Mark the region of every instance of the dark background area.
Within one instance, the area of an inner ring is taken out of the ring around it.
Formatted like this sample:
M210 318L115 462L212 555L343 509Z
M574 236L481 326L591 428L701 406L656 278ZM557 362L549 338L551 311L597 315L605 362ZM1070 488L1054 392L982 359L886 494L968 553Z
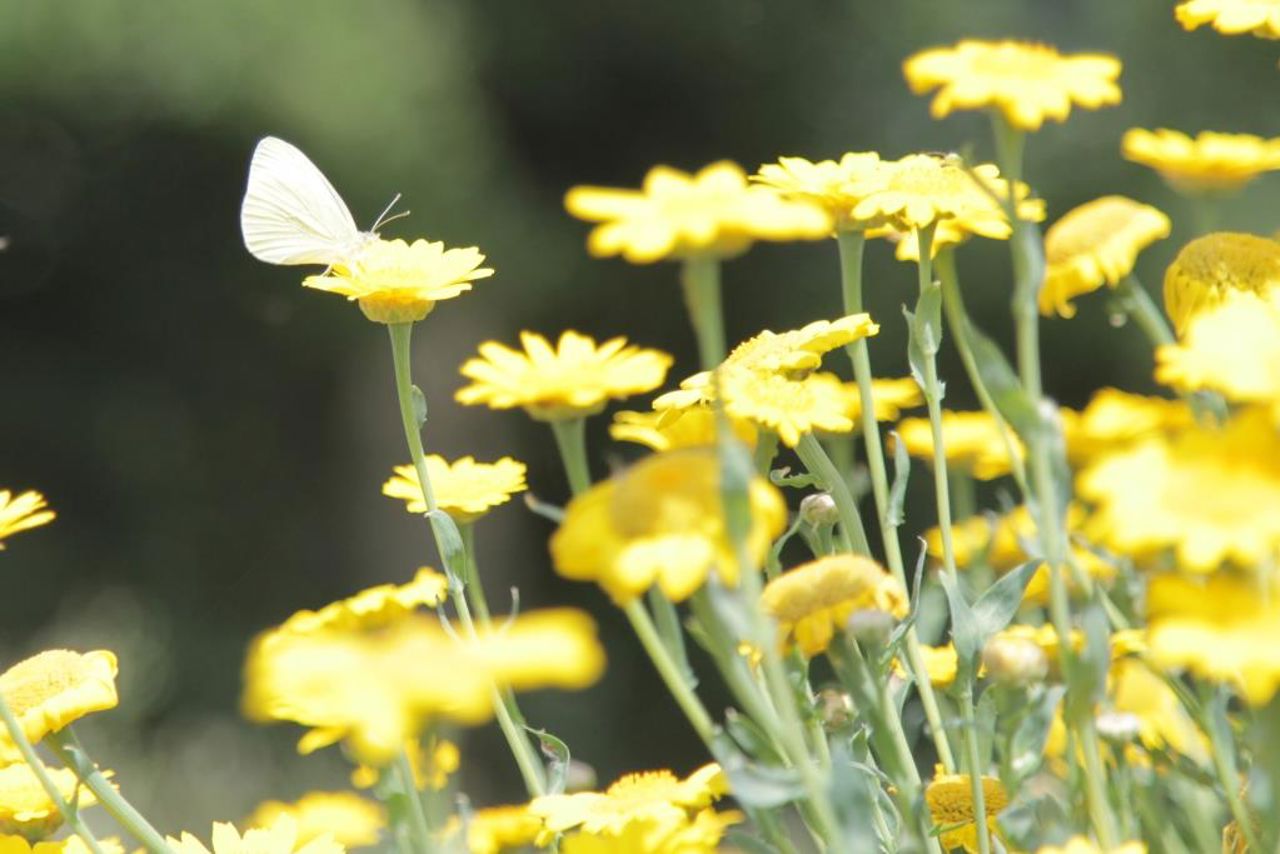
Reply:
M1276 44L1179 29L1168 1L771 3L754 0L631 3L369 0L365 2L0 0L0 234L10 238L0 268L0 487L42 489L60 514L54 527L20 537L0 558L0 649L5 661L44 646L108 646L121 653L121 709L84 727L97 756L166 832L241 816L260 798L343 784L345 767L336 754L296 757L297 727L256 728L237 718L240 664L247 640L298 608L318 606L374 582L407 580L416 566L434 561L425 526L378 492L391 466L404 460L385 332L339 298L300 289L302 271L259 264L242 249L237 213L254 142L269 133L294 141L326 172L364 224L398 191L413 214L384 233L481 247L498 274L430 316L415 335L415 376L430 400L429 450L489 459L508 453L528 462L533 491L555 502L567 493L548 430L522 416L454 405L460 363L486 338L514 343L518 330L621 335L677 354L672 383L694 370L694 349L670 263L638 268L585 255L586 226L563 213L562 194L576 182L634 187L656 162L691 169L723 157L753 168L784 153L819 158L872 148L886 156L970 146L982 159L991 155L985 116L964 113L937 123L901 79L900 62L913 51L970 36L1038 38L1068 51L1109 51L1124 60L1124 105L1050 125L1030 141L1027 176L1048 203L1050 221L1080 202L1115 191L1158 205L1175 219L1175 235L1146 253L1138 269L1150 287L1191 230L1190 210L1149 172L1119 158L1119 135L1133 126L1278 134ZM562 735L606 782L625 770L667 766L683 774L705 760L623 623L596 589L556 580L546 559L547 524L514 503L480 524L480 555L493 598L519 584L524 607L575 602L597 614L612 659L605 681L585 694L533 696L524 703L532 720ZM839 315L834 246L821 243L759 247L724 270L730 338ZM1111 327L1100 295L1083 299L1078 318L1044 324L1046 387L1064 403L1077 406L1102 384L1150 391L1150 357L1137 330ZM870 349L880 375L906 373L902 303L913 299L914 274L881 243L868 250L868 308L884 327ZM978 240L960 254L962 283L978 323L1009 344L1007 248ZM520 797L520 785L494 727L465 735L466 785L480 803ZM1229 205L1225 225L1269 235L1280 220L1266 179ZM596 472L636 449L606 446L603 417L591 429ZM942 364L952 407L973 405L953 352ZM924 477L917 474L910 532L932 523Z

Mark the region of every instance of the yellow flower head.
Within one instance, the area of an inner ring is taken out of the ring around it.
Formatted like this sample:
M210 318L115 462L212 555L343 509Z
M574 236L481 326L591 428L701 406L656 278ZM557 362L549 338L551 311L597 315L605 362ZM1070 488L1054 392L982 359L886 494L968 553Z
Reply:
M1103 388L1095 393L1083 411L1061 410L1064 437L1069 461L1078 466L1155 434L1172 435L1195 423L1194 413L1184 401L1135 394L1112 388Z
M684 819L676 820L668 818L631 821L620 833L592 833L580 830L565 835L561 838L560 847L561 854L715 854L721 850L720 843L726 830L731 826L742 821L745 816L736 811L717 811L713 809L704 809Z
M816 373L795 381L778 374L761 374L745 371L726 371L721 381L721 389L725 399L725 408L731 417L746 420L775 433L786 446L795 447L804 435L812 432L846 433L854 430L854 422L847 416L847 400L841 380L834 374Z
M943 118L958 109L993 109L999 111L1011 126L1026 131L1037 131L1046 119L1061 122L1067 118L1073 105L1090 110L1119 103L1122 95L1116 81L1121 71L1121 62L1112 56L1096 54L1061 55L1052 46L1025 42L964 40L952 47L930 49L913 55L904 64L904 74L913 93L921 94L938 89L930 108L934 118Z
M1148 130L1135 128L1126 132L1122 138L1121 148L1124 159L1153 168L1176 191L1188 194L1233 192L1241 188L1263 173L1280 169L1280 139L1264 139L1250 134L1232 134L1204 131L1194 138L1178 131L1167 129Z
M1132 657L1120 657L1112 663L1108 676L1108 693L1114 712L1124 715L1130 715L1138 722L1138 739L1149 750L1167 749L1201 762L1209 758L1207 740L1190 716L1177 694L1160 675L1153 671L1146 662Z
M500 854L504 851L532 846L543 832L543 823L541 818L530 813L528 804L490 807L478 810L471 815L467 827L467 851L471 854Z
M969 168L957 155L912 154L895 161L887 161L874 173L858 181L854 187L864 198L853 208L853 216L864 221L882 221L901 231L911 231L947 222L957 230L996 239L1007 239L1012 230L1002 206L996 199L1006 198L1010 190L1008 182L1001 178L995 165L983 164ZM1030 193L1025 184L1018 184L1014 198L1020 202Z
M874 152L851 152L843 155L839 161L825 160L814 162L798 157L782 157L775 163L762 165L751 180L774 189L785 198L809 201L825 207L838 229L851 229L864 225L853 218L853 209L862 197L854 191L855 182L860 181L880 167L880 156Z
M965 412L943 411L942 416L943 444L949 465L968 472L980 480L992 480L1010 473L1011 465L999 426L986 411ZM933 439L930 421L925 418L907 418L898 424L898 435L910 455L933 462ZM1014 443L1020 455L1024 453L1020 442L1014 436Z
M1280 39L1280 3L1275 0L1186 0L1175 8L1175 18L1187 30L1193 30L1205 24L1210 24L1220 33L1226 35L1251 34L1264 39Z
M603 671L604 659L591 619L581 612L565 609L522 614L500 630L483 630L477 638L463 642L446 632L435 619L411 615L376 630L333 630L304 634L276 631L262 635L252 644L245 664L244 714L257 721L292 721L311 728L299 743L299 752L308 753L342 740L357 761L382 767L402 749L403 744L434 720L445 719L468 725L483 723L491 714L495 686L525 691L550 686L576 690L592 684Z
M0 835L0 854L91 854L90 850L80 837L73 835L54 840L44 840L33 843L19 835ZM125 854L125 849L118 839L113 837L99 837L97 841L105 854Z
M415 787L420 790L438 791L445 788L449 779L460 768L461 754L456 744L446 739L436 738L430 749L426 749L416 737L407 740L404 745L404 753L408 760ZM381 775L380 769L365 765L359 765L351 773L351 783L355 788L368 789L377 785Z
M1047 315L1056 311L1063 317L1074 317L1073 298L1107 285L1114 288L1131 273L1139 253L1150 244L1169 235L1171 226L1169 218L1157 209L1121 196L1106 196L1081 205L1069 212L1048 229L1045 236L1046 273L1039 300L1041 313Z
M1250 234L1220 232L1209 234L1192 241L1182 248L1166 271L1164 283L1165 308L1180 336L1194 315L1225 300L1227 294L1238 291L1266 294L1280 286L1280 243Z
M56 649L43 652L16 664L0 675L0 691L30 742L35 743L90 713L115 708L118 703L115 682L118 661L113 653L101 650L84 653ZM22 761L21 754L6 731L0 730L0 765Z
M906 590L874 560L853 554L841 554L821 558L792 569L769 582L761 597L761 609L776 620L784 643L794 643L807 656L812 657L826 650L837 631L842 631L852 613L863 610L880 610L902 620L909 611Z
M1156 379L1182 391L1213 390L1233 402L1270 404L1280 424L1280 290L1262 296L1246 292L1230 293L1223 302L1192 317L1180 342L1157 349Z
M621 777L603 792L586 792L543 796L533 799L528 811L543 820L546 830L553 834L575 829L591 833L620 835L634 822L655 821L664 825L681 825L727 792L727 781L719 765L712 763L698 769L682 780L667 770L633 773Z
M551 540L551 553L557 572L568 579L596 581L621 605L639 596L656 583L672 601L684 601L701 586L714 566L724 584L737 584L739 568L725 529L719 486L720 470L715 451L707 448L692 448L655 454L579 495L567 506L564 521ZM762 561L771 543L785 528L786 506L777 489L758 476L750 484L751 523L746 548L754 563Z
M941 773L940 767L939 771L925 789L925 799L934 823L941 828L950 828L940 832L939 839L945 851L960 848L973 854L979 850L970 775ZM1007 793L998 778L983 776L981 780L984 798L985 818L991 835L999 834L995 818L1008 804Z
M420 567L413 580L403 585L383 584L366 589L352 596L325 606L317 611L303 610L295 613L272 633L264 637L264 642L270 642L270 637L280 635L305 635L334 630L374 630L395 622L422 607L433 608L442 603L447 596L447 578L429 567Z
M508 502L513 495L527 489L525 464L506 456L492 463L479 463L471 456L464 456L451 463L438 455L426 455L426 464L437 506L461 524L474 522L493 508ZM427 509L416 468L410 464L393 467L394 476L383 484L382 493L387 497L405 500L408 513L423 514Z
M1250 567L1275 559L1280 547L1280 441L1267 410L1243 410L1223 425L1189 428L1172 438L1157 435L1101 459L1083 471L1077 480L1078 493L1096 506L1084 529L1093 541L1139 560L1153 557L1171 548L1180 567L1195 572L1210 572L1228 560Z
M455 393L458 402L468 405L484 404L494 409L522 407L534 418L544 420L575 418L598 413L610 399L617 399L653 390L662 384L673 358L661 351L629 345L622 336L598 344L590 337L566 330L554 348L546 338L531 332L521 332L522 353L492 340L479 347L480 356L469 359L461 368L461 373L474 382Z
M958 655L952 643L944 646L935 646L921 645L920 649L926 672L932 686L940 690L946 690L953 685L958 669ZM894 672L901 677L906 677L907 671L896 657L892 664Z
M581 186L570 189L564 202L569 213L583 220L602 223L592 230L587 248L596 257L620 255L632 263L649 263L668 258L707 257L728 258L745 252L756 240L785 241L828 237L833 223L824 208L812 202L785 200L769 188L749 185L745 172L736 164L720 160L692 175L666 166L651 168L641 190Z
M352 263L335 265L326 274L306 277L303 286L343 295L357 302L365 316L372 321L389 324L415 322L424 319L439 301L453 298L470 289L473 281L493 275L494 270L481 267L485 257L476 247L445 249L443 242L430 242L420 239L410 244L401 239L389 240L376 238L368 241Z
M936 258L941 251L961 245L977 232L971 231L964 219L942 219L937 223L931 242L931 258ZM887 229L884 235L895 244L895 258L901 262L919 263L919 252L918 231L903 232ZM1017 186L1017 215L1022 221L1040 222L1046 218L1045 200L1029 196L1029 186L1020 182ZM1008 239L1012 229L994 229L982 236L997 239Z
M326 837L349 849L376 845L382 830L387 824L386 810L380 804L350 792L329 792L313 791L304 795L294 803L267 801L259 805L244 823L249 828L273 828L284 815L296 823L297 843L304 845L318 838Z
M29 840L41 840L54 833L63 824L63 817L28 764L19 762L0 768L0 835L15 834ZM65 802L76 802L81 809L94 805L97 801L89 790L81 787L74 772L65 768L45 768L44 772L49 776Z
M1128 842L1113 848L1103 848L1086 836L1076 836L1071 838L1062 846L1051 845L1038 848L1035 854L1147 854L1147 846L1141 842Z
M614 440L638 443L657 451L714 445L717 439L715 414L710 406L695 406L681 411L678 418L672 418L660 412L639 412L623 411L617 412L609 429L610 435ZM730 418L730 426L737 439L750 448L757 443L757 430L750 421Z
M344 854L343 846L326 835L309 841L301 838L297 824L290 816L285 815L278 818L274 825L268 828L255 828L248 830L241 836L231 823L214 823L212 833L212 851L190 833L184 832L180 839L171 837L166 840L176 854Z
M899 418L902 410L914 408L924 405L924 399L918 384L912 377L889 379L873 379L871 385L874 415L877 421L894 421ZM861 394L857 382L849 382L842 385L846 406L845 415L860 429L863 408Z
M1251 706L1265 705L1280 687L1280 661L1274 653L1280 641L1280 601L1274 581L1268 581L1263 590L1256 579L1222 571L1200 579L1166 573L1153 578L1148 591L1149 643L1151 659L1162 668L1184 668L1199 677L1234 685Z
M31 490L15 495L8 489L0 490L0 550L4 549L4 539L17 533L47 524L55 518L55 512L47 508L46 498L40 493Z

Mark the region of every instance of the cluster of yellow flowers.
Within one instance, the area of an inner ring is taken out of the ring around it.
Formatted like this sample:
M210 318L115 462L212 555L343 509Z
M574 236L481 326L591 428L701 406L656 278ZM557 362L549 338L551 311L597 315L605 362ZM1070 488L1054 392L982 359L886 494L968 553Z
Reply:
M1080 205L1038 232L1048 208L1023 177L1023 148L1044 123L1121 102L1119 59L1102 55L1063 55L1048 45L969 40L909 57L903 68L912 91L933 94L932 115L979 109L991 115L998 163L971 164L957 154L852 152L828 161L786 156L751 173L724 161L691 174L659 165L637 190L577 186L564 199L570 213L593 224L587 250L640 264L677 261L702 368L653 400L648 411L615 411L609 436L653 451L598 482L591 474L584 424L614 401L660 390L675 359L624 340L521 332L519 349L489 340L462 367L457 403L516 409L551 427L573 495L563 508L532 498L528 505L551 520L550 560L561 577L596 583L619 609L712 760L682 779L667 769L628 774L599 792L574 786L567 743L525 722L518 693L590 687L606 667L592 618L571 608L491 615L478 553L483 518L528 488L524 463L426 454L426 405L409 372L411 333L435 308L493 273L478 249L362 235L358 248L303 285L347 296L388 332L409 463L394 466L382 492L430 525L441 566L290 617L252 640L244 665L243 712L252 720L300 725L300 754L336 746L352 764L352 792L312 791L293 803L265 802L240 827L215 823L210 840L160 835L88 756L70 724L117 704L113 653L47 650L0 674L0 852L123 851L120 841L94 837L79 814L97 803L153 854L333 854L386 841L407 852L517 850L691 854L729 845L749 850L1100 852L1275 850L1280 831L1272 794L1280 784L1280 363L1280 242L1254 234L1199 232L1166 269L1162 310L1135 276L1141 251L1175 232L1171 218L1152 205L1112 194ZM764 330L730 349L724 335L720 266L761 242L831 239L838 245L843 314L787 331ZM1037 325L1104 287L1151 344L1153 373L1168 397L1103 388L1078 412L1043 394ZM1280 164L1280 139L1133 129L1119 143L1124 158L1151 167L1195 205L1213 205ZM875 378L868 343L882 327L861 309L866 239L885 238L916 271L919 298L906 314L910 379ZM1008 241L1013 269L1014 364L967 317L956 256L971 236ZM497 719L528 801L475 808L459 791L458 731ZM1176 8L1180 24L1280 39L1280 8L1271 0L1188 0ZM927 461L937 517L911 576L899 534L912 456ZM945 411L937 357L944 336L954 343L981 410ZM0 491L0 541L54 519L40 493ZM685 640L695 639L733 699L721 720L704 705ZM824 357L845 350L854 380L824 368ZM64 767L44 766L36 746L45 745Z

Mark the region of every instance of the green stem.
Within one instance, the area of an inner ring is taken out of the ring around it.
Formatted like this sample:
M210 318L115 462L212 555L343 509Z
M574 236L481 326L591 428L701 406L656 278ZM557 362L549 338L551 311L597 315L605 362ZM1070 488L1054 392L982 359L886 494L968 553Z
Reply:
M51 778L4 697L0 693L0 716L9 735L46 794L70 827L84 842L93 854L104 854L101 845L80 817L79 809L68 804L62 796L57 784ZM166 851L168 846L158 850Z
M763 477L768 477L774 459L777 453L779 441L778 435L774 431L759 427L756 446L753 457L756 472Z
M694 256L685 260L682 269L682 282L686 304L697 337L701 366L704 371L712 371L724 360L726 353L726 342L723 321L720 282L720 261L712 257Z
M647 610L639 599L633 599L622 607L634 631L668 689L702 741L714 755L715 750L714 741L715 727L709 714L689 684L679 665L670 655L667 647L663 642Z
M989 829L986 819L985 793L983 787L983 770L980 766L978 738L973 697L972 683L971 681L960 690L960 703L964 729L964 740L973 804L973 811L979 850L979 854L990 854L991 844Z
M572 494L577 497L591 486L591 479L587 457L585 437L586 419L581 417L550 421Z
M870 548L858 508L847 482L829 458L821 444L812 433L806 433L801 438L795 450L808 471L821 482L824 489L832 496L839 514L842 532L848 537L855 553L870 556Z
M860 394L862 426L882 542L890 571L905 590L911 590L907 578L896 525L889 512L889 489L883 444L875 416L873 380L867 341L860 338L848 348ZM954 773L956 766L932 684L929 679L916 629L913 625L907 633L907 660L914 677L938 757L948 773ZM854 314L863 312L862 264L865 236L861 231L842 231L837 234L841 271L843 300L845 314Z
M486 596L480 581L476 548L474 523L463 523L458 526L466 557L466 591L471 599L481 627L487 629L491 623L491 616Z
M1175 337L1166 319L1148 292L1132 274L1122 279L1116 290L1128 315L1143 330L1153 347L1175 344Z
M124 828L153 854L173 854L172 849L164 838L123 796L105 777L83 748L72 727L68 726L59 732L46 736L46 742L61 762L73 771L79 779L95 796L102 807Z
M401 790L408 803L409 827L417 849L422 854L433 851L434 847L426 813L416 786L409 758L406 752L402 750L395 759Z
M1200 704L1203 716L1202 727L1209 737L1214 768L1232 816L1246 842L1246 848L1249 852L1266 850L1260 845L1255 823L1240 795L1240 785L1237 767L1234 742L1230 733L1223 705L1225 698L1222 694L1215 697L1212 689L1206 686L1203 690Z

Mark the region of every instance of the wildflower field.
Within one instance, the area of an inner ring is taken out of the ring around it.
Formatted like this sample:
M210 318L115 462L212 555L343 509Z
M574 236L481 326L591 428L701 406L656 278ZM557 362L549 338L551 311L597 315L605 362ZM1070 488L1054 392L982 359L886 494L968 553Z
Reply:
M1241 224L1236 200L1280 168L1280 140L1224 128L1137 127L1052 166L1067 175L1099 156L1151 172L1158 199L1106 193L1068 207L1038 193L1037 144L1097 111L1126 112L1123 57L1028 40L967 38L903 55L899 73L915 99L897 104L945 124L978 116L981 134L948 152L923 137L908 151L786 151L760 164L655 165L626 187L565 182L561 217L581 241L601 290L636 267L653 272L646 315L687 344L681 359L619 325L606 336L523 324L515 336L482 331L459 364L437 350L465 302L521 273L391 202L367 231L319 164L306 141L265 134L248 150L238 225L244 249L283 289L301 285L305 308L327 302L379 355L346 367L387 394L359 414L390 440L380 486L359 497L383 525L410 520L421 535L413 567L383 568L335 598L324 580L289 587L291 608L229 643L243 650L239 674L200 674L212 686L238 678L239 725L285 733L306 791L282 791L250 812L174 828L148 814L127 756L137 745L97 728L131 705L129 668L146 669L157 639L121 651L58 637L0 669L0 854L338 854L349 849L425 852L953 852L1280 852L1280 249L1275 218ZM822 305L795 304L809 290L781 281L798 324L771 323L742 337L735 278L771 243L820 258ZM1172 29L1184 40L1280 41L1277 0L1192 0L1142 8L1143 27ZM0 580L17 595L24 551L74 524L53 489L0 474ZM1068 329L1082 352L1112 346L1146 384L1126 389L1098 376L1081 406L1063 406L1046 370L1046 329ZM674 714L688 745L677 758L599 775L592 745L633 735L608 718L627 704L632 728ZM478 433L528 420L538 432L536 457L441 452L434 428L447 417ZM589 692L618 667L644 668L651 681L616 703ZM504 546L498 515L522 514L539 538L536 558ZM180 737L165 759L186 770L166 784L195 793L217 763L180 765ZM248 463L237 477L244 493L270 487ZM971 273L981 252L998 256L998 275ZM546 562L560 581L549 589L527 575ZM1152 268L1149 254L1172 240L1167 263ZM489 755L470 746L487 733L501 749ZM542 592L524 601L520 578ZM891 284L868 271L900 270Z

